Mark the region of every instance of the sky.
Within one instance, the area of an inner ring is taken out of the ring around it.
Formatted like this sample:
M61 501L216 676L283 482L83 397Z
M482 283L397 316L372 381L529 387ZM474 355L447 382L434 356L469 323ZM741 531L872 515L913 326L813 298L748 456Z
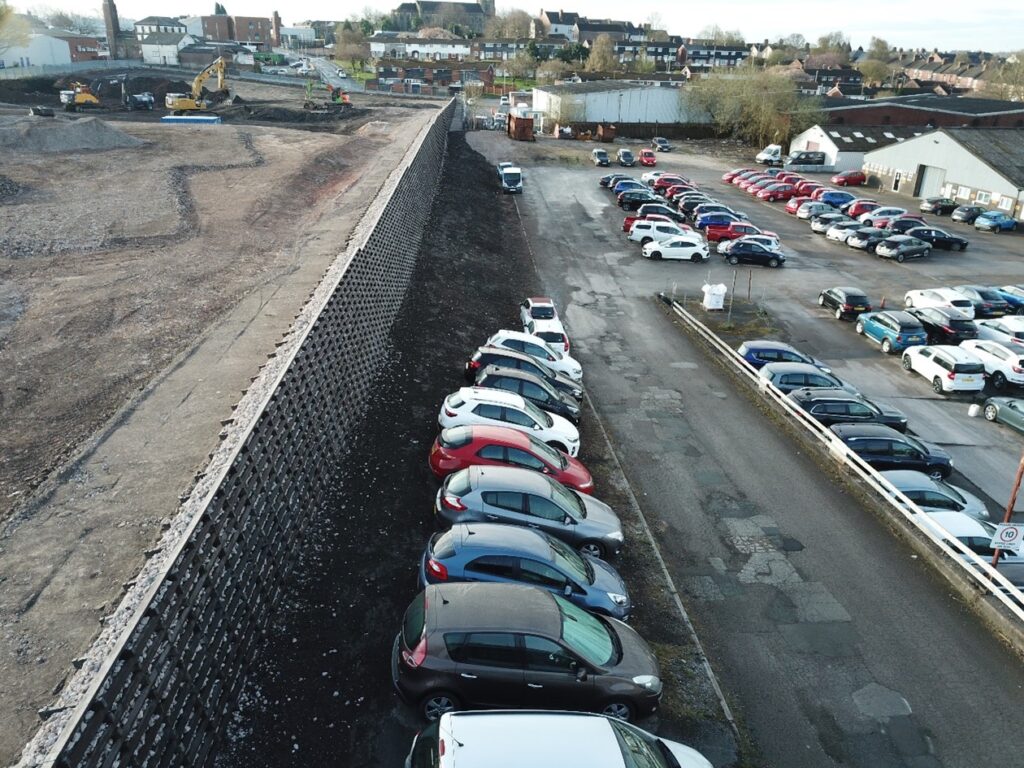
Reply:
M854 48L868 45L872 36L882 37L897 47L981 50L1007 52L1024 49L1024 3L1019 0L989 0L975 5L958 0L932 0L928 3L905 0L859 0L854 4L831 0L719 0L683 3L678 0L642 0L627 4L617 0L590 0L574 3L569 0L559 0L557 7L593 18L611 18L643 23L656 14L672 34L695 37L703 27L716 24L724 29L741 31L749 43L798 33L813 42L817 37L838 29L848 35ZM277 9L287 26L309 19L341 19L358 14L366 6L385 13L397 5L401 0L359 0L343 2L328 0L223 0L228 13L235 15L268 16ZM150 15L176 16L212 14L215 0L116 0L120 17L138 19ZM90 15L99 15L100 0L14 0L10 3L20 10L50 7ZM536 15L542 6L497 2L498 11L519 8Z

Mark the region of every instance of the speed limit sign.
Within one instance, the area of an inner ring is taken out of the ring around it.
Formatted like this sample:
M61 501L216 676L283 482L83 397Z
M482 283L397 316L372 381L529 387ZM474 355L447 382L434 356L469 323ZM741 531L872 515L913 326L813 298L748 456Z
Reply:
M1024 548L1024 524L1012 524L1004 523L998 525L990 546L994 549L1008 550L1019 554Z

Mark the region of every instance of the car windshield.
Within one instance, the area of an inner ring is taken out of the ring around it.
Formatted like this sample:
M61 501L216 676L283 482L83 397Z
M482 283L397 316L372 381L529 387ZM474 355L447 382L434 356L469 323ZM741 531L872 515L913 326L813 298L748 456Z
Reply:
M556 564L579 580L589 584L593 584L594 576L593 566L573 549L564 543L552 537L546 537L552 553L552 558Z
M621 154L622 159L627 161L632 159L633 157L632 153L628 151L623 151L619 154Z
M608 627L593 615L558 596L553 595L561 615L562 626L561 635L564 642L574 651L595 666L604 666L614 661L616 653L615 641Z
M520 174L516 173L511 173L506 171L504 174L504 178L507 184L518 184L520 180Z
M988 301L1002 301L1002 299L997 292L989 289L980 288L975 290L981 298Z
M853 294L847 294L846 299L847 303L856 304L867 304L868 300L866 296Z
M573 517L577 519L586 519L586 513L585 505L575 493L559 483L552 480L551 489L553 498L560 507Z
M961 374L970 375L975 374L983 374L985 370L983 363L964 362L954 363L954 374Z
M543 305L535 305L531 308L530 313L531 317L535 319L553 319L555 315L554 307Z
M622 755L624 768L676 768L678 763L660 740L656 737L619 720L610 719L609 722L614 733Z
M943 481L936 481L937 486L943 490L947 495L962 504L966 504L966 500L957 490L957 489Z
M919 451L924 455L929 455L930 451L920 442L911 436L903 435L902 440L907 444Z
M568 466L568 460L564 455L531 435L528 435L532 452L547 463L565 470Z
M528 401L526 401L524 410L538 423L549 429L553 424L553 420L550 415L538 408Z

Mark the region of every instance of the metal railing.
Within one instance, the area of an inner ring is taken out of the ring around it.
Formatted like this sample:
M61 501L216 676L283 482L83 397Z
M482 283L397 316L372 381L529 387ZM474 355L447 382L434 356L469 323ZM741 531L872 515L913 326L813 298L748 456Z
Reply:
M683 322L723 357L764 396L780 408L810 435L828 450L829 454L871 488L885 506L909 522L957 566L968 579L1000 601L1019 620L1024 623L1024 593L986 560L976 554L951 534L943 538L935 529L944 530L937 522L923 522L929 519L927 513L890 483L875 469L868 464L832 432L802 409L793 404L787 395L766 379L761 378L742 356L671 297L658 295Z

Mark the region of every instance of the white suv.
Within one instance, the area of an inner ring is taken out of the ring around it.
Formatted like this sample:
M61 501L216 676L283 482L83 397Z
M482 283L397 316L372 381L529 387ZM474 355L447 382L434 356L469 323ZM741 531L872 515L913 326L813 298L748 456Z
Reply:
M631 226L628 236L629 240L644 245L653 241L663 241L671 237L681 235L686 232L674 223L638 219Z
M501 347L525 353L542 361L552 369L567 376L578 383L583 377L582 367L578 361L546 342L541 338L522 331L507 330L503 329L494 334L486 341L485 345Z
M529 334L540 338L556 349L560 349L568 355L571 346L569 338L560 320L535 320L531 319L524 325L524 331Z
M961 347L970 351L983 362L985 370L991 381L993 389L1002 390L1008 383L1018 386L1024 386L1024 350L1011 349L998 342L981 339L971 339L961 343Z
M976 322L980 339L991 340L1016 349L1024 349L1024 317L1013 316L983 320Z
M905 350L902 357L902 363L905 370L915 372L931 382L933 390L938 394L946 392L981 392L985 385L985 366L982 360L966 349L956 346L938 345L936 346L914 346Z
M905 294L904 303L907 308L926 308L930 307L957 310L964 314L968 319L973 320L975 316L974 304L961 293L951 288L936 288L934 289L912 290Z
M524 328L530 319L541 320L549 320L558 319L558 314L553 300L547 297L531 297L523 301L520 305L520 317Z
M532 435L543 442L574 457L578 454L580 444L579 433L576 427L563 417L543 411L517 394L503 390L478 387L465 387L446 397L439 412L438 422L441 429L460 426L481 425L509 427Z

